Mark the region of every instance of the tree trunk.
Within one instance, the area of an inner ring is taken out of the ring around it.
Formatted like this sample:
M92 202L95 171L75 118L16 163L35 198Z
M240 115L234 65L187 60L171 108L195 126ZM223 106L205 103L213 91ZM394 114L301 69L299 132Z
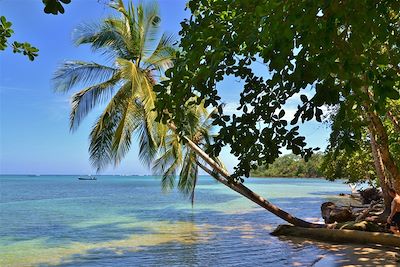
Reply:
M231 182L224 178L220 177L217 173L213 172L205 166L199 162L197 162L198 166L201 168L218 181L252 201L262 207L284 220L296 226L308 228L325 228L328 226L324 224L317 224L308 222L293 216L275 205L266 200L251 190L247 187L240 183Z
M286 225L280 225L275 231L270 234L280 236L282 235L287 236L292 236L315 239L323 241L343 243L344 242L352 243L369 244L378 244L387 246L400 247L400 237L389 233L369 232L354 230L326 229L309 229L298 227Z
M390 213L391 207L392 198L390 196L388 192L388 190L390 186L388 183L389 181L386 176L384 167L380 151L378 149L378 145L376 144L375 133L373 126L373 125L370 124L368 128L370 133L370 140L371 148L374 160L374 163L377 174L382 191L384 200L384 204L385 208L383 213L385 214L385 215Z
M375 130L375 138L378 150L380 153L383 164L391 177L392 184L397 193L400 193L400 172L389 150L388 137L385 129L380 118L373 112L367 111L370 122Z
M387 115L392 122L393 124L395 129L399 132L400 132L400 124L397 119L390 110L389 112L388 110Z
M266 209L275 215L288 222L296 226L308 228L325 228L328 226L324 224L319 224L307 222L296 217L284 211L275 205L271 203L248 188L240 183L235 183L229 173L224 169L220 166L210 157L195 143L188 137L184 136L185 142L186 140L188 146L210 166L216 172L214 172L199 162L197 162L198 166L209 174L218 181L252 201L262 207ZM176 131L176 126L172 123L168 125L174 131Z
M191 139L184 135L185 142L186 141L188 146L210 166L214 171L211 170L199 162L197 161L198 166L201 168L218 181L222 183L233 190L244 196L255 203L269 211L280 218L296 226L308 228L326 228L330 225L312 223L305 221L294 216L281 209L277 206L271 203L248 188L240 183L235 183L229 173L224 169L210 157L195 143ZM176 132L176 126L170 122L169 126L172 130Z

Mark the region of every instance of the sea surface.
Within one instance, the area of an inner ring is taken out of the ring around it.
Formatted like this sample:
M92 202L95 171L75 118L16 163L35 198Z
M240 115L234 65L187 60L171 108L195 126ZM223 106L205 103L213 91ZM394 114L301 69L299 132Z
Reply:
M220 266L312 266L320 256L328 253L324 248L313 243L271 236L270 232L283 221L207 176L200 176L193 207L188 199L177 192L162 192L159 177L151 176L99 176L97 181L81 181L75 176L0 176L0 266ZM297 179L293 178L251 179L245 181L246 185L275 204L301 218L313 221L320 221L320 206L322 202L338 199L338 193L350 193L349 187L340 181L330 182L320 179Z

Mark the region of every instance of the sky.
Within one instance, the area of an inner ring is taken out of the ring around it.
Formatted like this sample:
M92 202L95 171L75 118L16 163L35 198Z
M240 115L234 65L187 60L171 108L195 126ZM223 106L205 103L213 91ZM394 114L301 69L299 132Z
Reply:
M51 78L59 65L66 60L76 60L104 62L100 55L94 53L86 46L77 47L72 42L72 32L79 24L99 21L112 13L103 0L74 0L65 6L65 13L56 16L42 12L44 7L41 0L0 0L0 13L13 23L12 27L15 33L9 41L28 42L39 49L39 55L32 63L25 55L13 54L10 48L0 52L0 174L92 174L96 172L89 163L88 138L93 123L101 112L101 108L95 109L84 121L76 132L72 133L69 130L70 97L75 90L66 94L55 93L52 88ZM180 28L180 22L191 14L185 8L186 0L158 0L162 20L161 30L178 35ZM107 168L102 174L150 174L151 170L139 161L137 154L138 149L135 141L128 154L119 166ZM237 113L236 109L243 83L229 77L217 86L228 113ZM326 125L312 121L301 126L301 134L305 135L309 145L325 149L330 132ZM221 157L231 171L237 162L229 152L229 147L221 151ZM288 103L286 116L294 114L298 101L296 97ZM257 73L268 76L267 66L255 62L254 67Z

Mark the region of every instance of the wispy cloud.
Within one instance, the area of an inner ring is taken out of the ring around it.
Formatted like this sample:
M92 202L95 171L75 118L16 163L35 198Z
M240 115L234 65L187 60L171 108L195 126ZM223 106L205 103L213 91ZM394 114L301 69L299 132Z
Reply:
M14 87L12 86L6 86L0 85L0 92L28 92L33 90L29 88Z

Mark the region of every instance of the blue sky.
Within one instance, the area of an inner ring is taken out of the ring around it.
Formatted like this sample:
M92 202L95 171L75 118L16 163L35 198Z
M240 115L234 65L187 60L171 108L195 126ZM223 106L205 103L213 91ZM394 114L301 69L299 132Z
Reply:
M72 32L80 23L97 21L111 13L110 9L103 3L107 1L87 0L74 0L65 7L65 13L57 16L44 14L42 0L0 0L0 11L13 25L14 34L9 41L29 42L40 49L39 56L32 62L22 55L12 53L12 48L0 52L0 174L85 174L94 173L88 159L88 137L92 125L100 110L95 110L85 120L76 133L69 133L69 98L71 94L55 94L52 89L51 78L58 65L67 60L75 59L101 62L101 57L92 53L88 47L77 47L72 44ZM162 21L162 30L177 34L180 28L180 22L191 14L184 10L186 0L158 0ZM147 174L151 171L138 160L136 143L124 161L116 168L111 167L102 174ZM302 134L306 135L308 144L325 148L329 132L326 126L314 121L302 126ZM241 88L241 83L232 78L229 78L218 86L223 101L227 103L227 109L234 112ZM232 169L236 161L229 153L229 149L224 149L221 155L228 168ZM289 114L294 112L298 101L294 100L288 105ZM254 68L260 73L267 72L265 66L260 64Z

